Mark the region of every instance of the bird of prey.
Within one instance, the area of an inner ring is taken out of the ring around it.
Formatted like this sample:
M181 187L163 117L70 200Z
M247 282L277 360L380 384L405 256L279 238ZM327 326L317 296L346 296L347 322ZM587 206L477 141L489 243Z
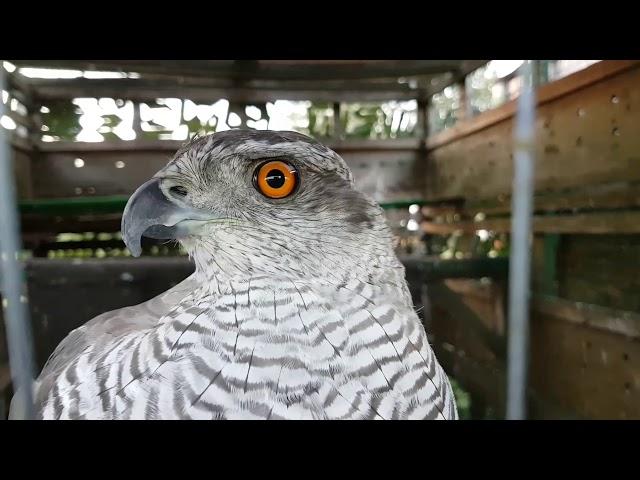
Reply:
M141 255L141 237L175 239L183 245L196 265L194 274L170 290L145 303L103 314L70 333L55 350L34 385L37 418L48 419L458 419L458 414L450 383L434 354L411 300L403 266L395 255L390 231L380 206L357 189L348 166L338 154L307 136L292 132L231 130L197 138L179 150L170 162L131 196L123 213L122 236L133 256Z

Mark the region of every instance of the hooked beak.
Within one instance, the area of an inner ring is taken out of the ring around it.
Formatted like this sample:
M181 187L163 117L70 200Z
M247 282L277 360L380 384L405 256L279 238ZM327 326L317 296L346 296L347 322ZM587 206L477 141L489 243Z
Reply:
M180 239L192 232L194 224L200 224L204 221L213 220L213 214L190 207L181 205L167 198L160 188L160 180L152 179L140 186L129 199L125 207L122 218L121 229L123 241L134 257L139 257L142 251L141 241L142 236L158 239Z

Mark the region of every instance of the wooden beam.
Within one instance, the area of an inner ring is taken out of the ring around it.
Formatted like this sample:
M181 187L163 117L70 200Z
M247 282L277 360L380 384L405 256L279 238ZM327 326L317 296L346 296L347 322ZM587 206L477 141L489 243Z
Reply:
M33 145L26 139L18 136L12 131L11 140L11 144L12 148L28 153L33 152Z
M572 301L547 295L533 295L532 310L571 323L601 330L620 335L640 341L640 314L635 312L623 311L596 305Z
M12 119L17 125L21 125L29 130L32 126L32 120L28 116L24 116L16 112L7 109L5 113L8 117Z
M418 99L417 104L417 122L416 129L418 133L418 136L421 140L420 147L424 146L424 143L429 136L429 117L430 99L429 97L425 99Z
M131 141L117 140L105 142L74 142L70 141L48 142L40 142L38 146L43 153L69 153L92 152L116 152L139 151L156 151L160 152L175 151L185 144L186 141L166 140L140 140L136 139Z
M27 80L26 78L16 73L7 75L7 84L9 92L22 103L24 104L26 108L30 110L33 108L32 101L35 96L34 88Z
M8 365L0 365L0 394L5 391L6 388L10 386L12 382L10 369Z
M65 88L70 90L92 88L102 89L106 88L135 89L141 90L150 89L169 89L178 90L188 88L218 90L232 90L241 88L249 90L264 91L312 91L316 90L341 91L390 92L414 92L418 90L418 86L412 86L406 83L400 83L396 80L373 81L365 80L337 80L319 81L315 80L305 81L286 80L280 81L251 80L237 81L230 79L202 78L181 78L154 76L155 77L104 79L73 78L69 79L28 79L28 84L35 89L41 89L55 86Z
M69 68L89 70L102 66L105 70L123 70L127 66L141 66L135 70L148 72L139 79L126 78L116 79L19 79L21 83L37 90L37 94L47 98L71 98L81 96L97 96L126 98L139 101L147 101L162 97L179 97L208 101L212 98L225 98L230 95L240 100L269 101L276 99L329 101L379 101L412 99L422 95L432 95L442 90L482 65L487 60L455 61L401 61L367 62L378 65L341 65L338 69L324 64L312 65L266 66L240 68L236 65L222 65L221 61L216 65L200 66L195 70L189 67L194 62L186 61L144 63L125 61L109 62L79 61L47 61L17 61L18 66L36 66L50 68ZM420 76L421 88L414 88L396 79Z
M88 83L77 86L71 86L59 84L42 85L35 87L38 95L42 100L63 99L69 99L79 97L100 97L117 98L139 102L152 102L159 98L173 98L188 99L198 103L210 104L220 99L227 99L240 102L273 102L277 100L331 102L335 101L348 102L360 101L365 102L375 102L407 100L415 99L420 93L416 90L346 90L315 89L279 90L256 89L239 87L225 88L191 87L181 88L176 86L150 87L142 89L134 86L121 88L116 85L92 86Z
M533 217L533 231L537 233L574 234L578 233L599 234L608 234L612 233L625 234L631 234L640 233L640 211L616 211L603 213L589 213L569 215L546 215ZM476 222L472 221L466 221L450 223L443 223L429 222L424 224L423 230L428 233L443 235L457 232L474 233L480 230L486 230L503 233L511 232L511 218L494 218Z
M147 151L174 152L179 148L184 145L185 141L165 140L136 140L129 141L89 142L40 142L38 147L43 153L80 152L106 152ZM410 139L366 140L345 140L329 139L323 143L328 147L337 151L384 151L407 150L417 150L420 145L419 139Z
M539 87L537 93L537 105L539 106L566 95L572 94L593 84L604 80L610 77L640 66L640 61L635 60L621 61L602 61L566 77ZM517 98L500 107L490 110L433 135L426 142L427 149L433 150L487 128L498 123L514 117L517 107Z
M485 326L482 320L473 309L466 305L464 301L465 296L454 291L442 282L429 283L429 287L430 298L434 304L453 316L462 323L469 333L479 338L485 346L489 348L496 357L502 359L506 358L506 338L495 333Z
M619 182L590 185L584 185L579 188L567 189L557 192L535 194L534 199L534 212L574 211L601 209L619 209L640 207L640 182ZM487 215L509 214L510 210L510 195L505 195L503 201L489 200L471 201L464 204L467 214L473 215L478 212L482 212Z
M248 67L237 61L169 60L80 60L11 60L17 67L58 68L81 70L97 70L134 72L142 74L149 73L172 74L176 76L186 76L214 78L256 79L273 80L319 80L405 77L463 71L474 67L476 63L488 61L440 60L417 60L355 61L337 64L317 63L291 61L285 64L271 61L257 61Z
M341 117L341 106L340 102L334 102L333 105L333 123L334 121L333 137L338 141L342 140L344 136L344 128Z

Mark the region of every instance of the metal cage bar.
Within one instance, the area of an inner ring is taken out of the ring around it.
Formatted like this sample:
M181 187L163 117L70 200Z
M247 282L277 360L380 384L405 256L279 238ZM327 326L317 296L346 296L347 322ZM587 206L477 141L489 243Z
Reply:
M527 414L527 398L529 339L529 315L532 223L535 154L535 117L536 107L535 92L536 84L535 80L536 70L534 61L526 61L522 67L523 89L519 97L515 129L514 170L512 204L512 234L509 279L508 368L507 377L507 419L516 420L525 419Z
M19 258L21 247L19 221L14 180L14 172L9 135L6 129L0 128L0 259L0 277L2 292L2 298L12 380L15 392L20 392L15 397L12 407L20 411L20 418L32 419L34 415L32 386L34 378L34 356L24 274ZM0 66L0 90L6 90L5 70ZM0 119L5 113L5 105L0 100Z

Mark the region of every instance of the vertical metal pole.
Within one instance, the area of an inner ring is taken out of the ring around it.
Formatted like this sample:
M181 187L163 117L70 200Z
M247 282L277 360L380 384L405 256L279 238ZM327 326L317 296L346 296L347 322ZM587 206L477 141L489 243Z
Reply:
M20 251L19 220L17 211L13 161L10 149L8 132L0 126L0 276L2 292L2 301L7 335L9 355L14 392L21 391L18 401L21 405L17 406L23 414L23 418L31 420L34 416L34 410L32 390L34 366L30 321L27 306L27 297L25 289L24 273L17 257ZM0 65L0 90L6 90L5 70ZM0 117L5 114L5 107L0 100Z
M140 102L133 102L134 112L132 122L132 127L134 131L136 136L136 140L142 140L143 136L143 132L141 126L141 117L140 112L141 106Z
M429 135L429 116L430 98L421 96L417 101L417 113L418 117L417 120L416 129L418 133L418 136L421 141L421 147L425 147L424 143L427 139Z
M535 125L535 66L532 61L526 61L522 68L523 87L518 101L515 134L514 171L512 202L512 222L509 291L508 373L507 410L507 419L514 420L525 419L527 414L527 398L529 339L530 257L531 250L530 243L532 222L535 149L534 145Z
M344 127L341 120L341 106L340 102L333 102L333 112L334 128L333 135L336 140L341 140L344 135Z
M460 104L458 116L458 121L467 119L471 119L473 116L473 111L471 103L471 91L470 80L468 76L463 77L459 82L460 94Z

